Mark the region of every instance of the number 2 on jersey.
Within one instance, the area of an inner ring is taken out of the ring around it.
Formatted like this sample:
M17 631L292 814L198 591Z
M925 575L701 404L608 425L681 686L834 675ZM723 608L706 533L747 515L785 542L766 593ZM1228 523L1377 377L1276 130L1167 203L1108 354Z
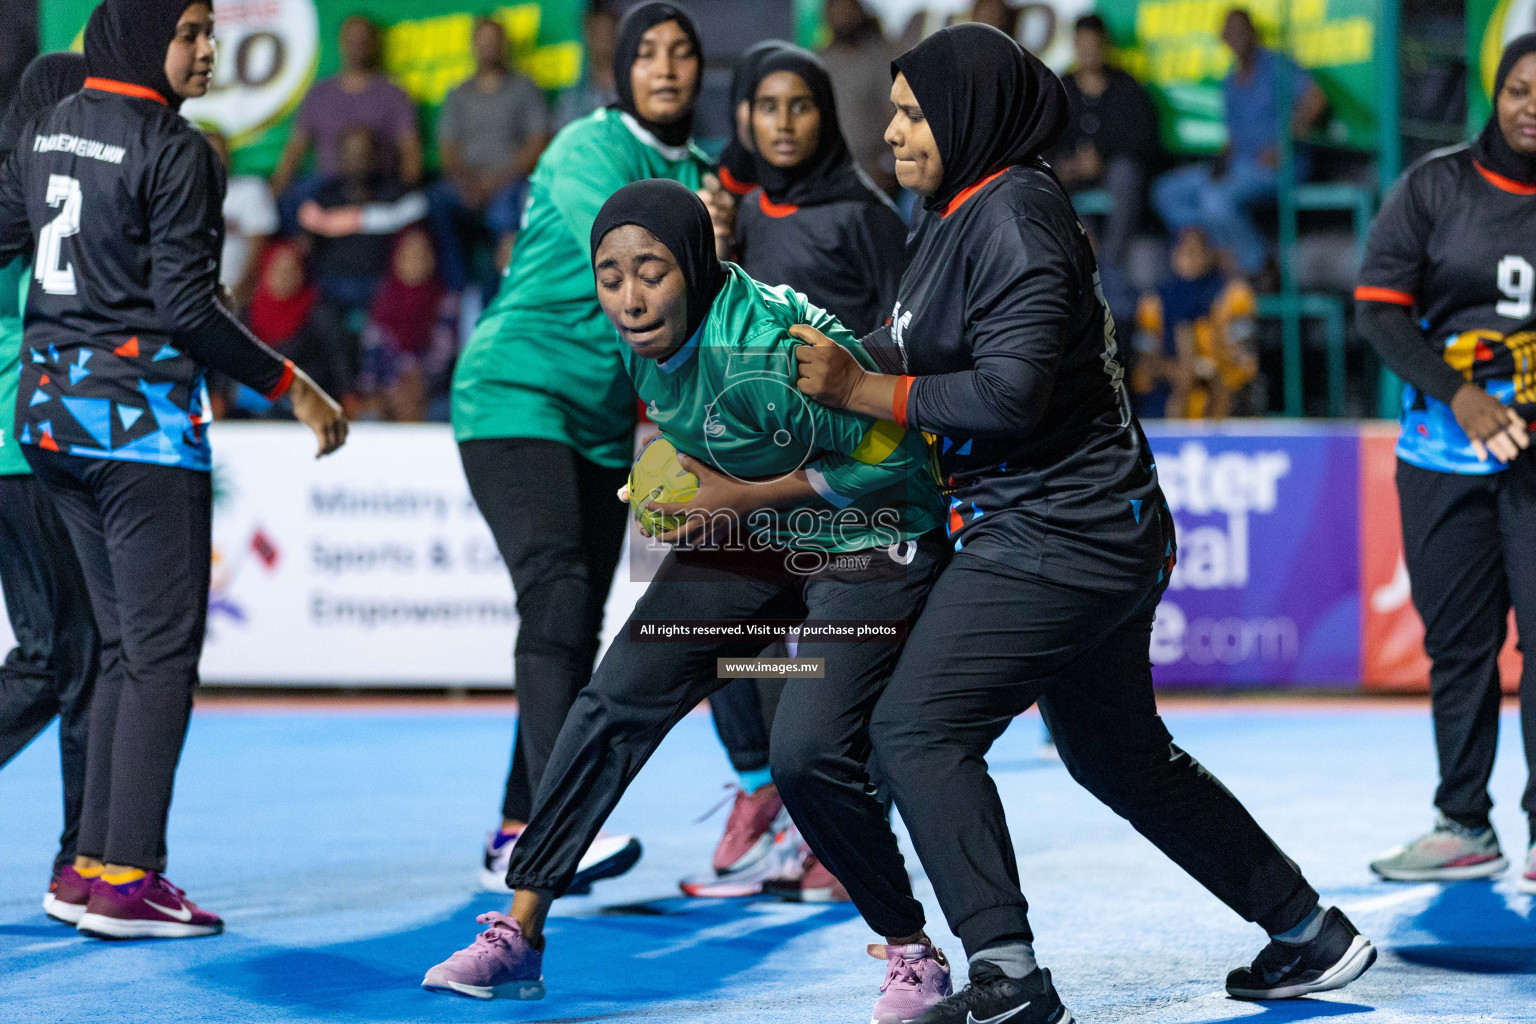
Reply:
M1523 318L1529 316L1533 307L1533 294L1536 290L1536 271L1527 260L1520 256L1508 255L1501 259L1497 268L1497 287L1505 299L1497 304L1495 308L1498 315L1513 318Z
M49 208L62 208L57 216L39 232L35 276L45 293L53 295L77 295L76 279L73 266L64 259L63 240L79 233L81 223L82 191L78 179L53 173L49 178L46 199Z

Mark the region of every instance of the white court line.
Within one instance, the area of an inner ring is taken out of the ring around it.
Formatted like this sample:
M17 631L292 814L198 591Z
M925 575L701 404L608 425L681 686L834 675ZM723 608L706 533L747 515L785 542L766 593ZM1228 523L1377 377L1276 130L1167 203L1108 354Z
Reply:
M757 913L750 917L727 922L702 930L669 945L633 954L635 958L652 959L667 956L718 939L729 939L738 938L766 928L776 927L795 920L807 920L818 915L824 911L819 909L814 913L805 915L778 913Z
M1442 889L1442 885L1437 883L1426 883L1383 895L1362 900L1349 904L1341 904L1339 908L1348 914L1358 913L1363 914L1383 910L1429 898L1439 893Z
M23 953L38 952L80 944L82 937L77 935L70 938L35 943L17 948L11 951L18 954Z

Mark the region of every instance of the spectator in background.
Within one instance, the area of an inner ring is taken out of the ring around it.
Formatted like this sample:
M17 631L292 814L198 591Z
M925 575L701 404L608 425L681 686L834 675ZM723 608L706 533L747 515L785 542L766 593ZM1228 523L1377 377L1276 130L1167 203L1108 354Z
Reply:
M1159 154L1157 113L1147 92L1131 75L1107 63L1108 29L1099 15L1088 14L1075 21L1073 40L1075 56L1072 70L1063 77L1070 107L1069 125L1048 160L1069 192L1101 188L1109 194L1110 208L1098 240L1100 258L1122 268L1131 239L1140 221L1144 191Z
M472 31L476 74L446 95L437 124L437 142L443 177L430 191L433 230L442 259L442 274L449 287L461 293L468 284L471 266L459 228L467 218L490 230L497 246L496 268L505 267L505 255L518 227L529 175L548 140L548 114L543 94L530 79L508 68L506 56L507 38L503 24L490 18L478 18ZM495 278L485 283L485 291L494 294Z
M553 126L558 129L601 108L617 103L619 99L614 74L614 58L619 12L609 0L592 0L583 16L585 55L582 80L576 87L566 90L558 100Z
M322 300L349 319L365 314L372 303L375 290L389 268L394 234L427 216L429 207L424 193L409 190L403 182L380 166L379 147L371 130L358 125L343 133L338 150L338 175L325 180L299 211L299 225L315 236L312 253Z
M970 12L970 20L996 28L1011 38L1017 39L1020 16L1020 10L1006 0L975 0Z
M458 298L441 279L430 235L421 228L410 228L397 237L388 273L375 295L362 340L361 370L356 388L364 417L396 422L421 422L427 419L430 399L445 395L457 348Z
M1230 278L1218 266L1217 254L1203 230L1189 226L1180 232L1170 255L1171 276L1154 293L1143 296L1138 311L1132 386L1139 416L1190 419L1221 419L1233 414L1234 401L1257 374L1257 359L1253 347L1255 296L1247 282Z
M1263 47L1249 12L1237 7L1226 15L1221 38L1234 55L1234 65L1223 84L1228 144L1217 164L1199 163L1166 174L1153 185L1153 203L1172 232L1194 224L1204 227L1216 243L1231 253L1241 271L1252 279L1263 270L1268 252L1266 240L1254 222L1249 209L1256 204L1274 201L1276 196L1279 140L1276 86L1281 74L1288 75L1292 102L1290 125L1293 136L1303 136L1317 126L1327 112L1327 100L1318 85L1289 57ZM1303 161L1297 161L1297 181L1305 178Z
M205 136L224 166L227 177L226 194L222 210L225 224L225 237L221 259L221 284L228 289L234 301L233 313L241 314L249 303L256 286L263 250L280 229L278 211L270 188L264 179L255 175L237 175L233 173L231 152L227 138L217 130L207 130Z
M381 146L381 164L408 186L420 182L422 171L422 147L415 108L407 94L380 73L382 46L381 29L365 16L354 15L344 20L339 33L342 71L315 84L302 101L272 179L272 189L279 197L285 226L291 225L293 212L313 195L320 181L340 174L342 139L351 128L368 127ZM316 157L315 174L297 177L312 145Z
M820 53L832 80L838 117L854 159L877 186L892 196L899 187L894 175L894 160L883 136L893 112L889 97L892 80L890 62L895 55L885 37L880 21L857 0L827 0L825 16L832 40Z
M278 352L295 363L331 394L346 395L352 388L351 352L355 345L338 314L319 302L320 288L306 279L304 251L296 242L280 239L269 245L259 259L255 288L244 320L254 335ZM242 386L234 400L236 408L259 415L270 411L271 403Z

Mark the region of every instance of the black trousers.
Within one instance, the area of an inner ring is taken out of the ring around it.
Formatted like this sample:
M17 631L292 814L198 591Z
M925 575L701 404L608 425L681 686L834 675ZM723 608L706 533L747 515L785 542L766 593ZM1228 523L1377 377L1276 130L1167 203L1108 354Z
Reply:
M900 644L885 640L839 643L807 638L799 645L799 659L824 658L825 678L787 680L769 744L773 776L787 808L814 852L835 871L868 924L881 935L900 936L919 930L924 922L921 905L912 896L903 861L882 806L868 788L869 716L895 662ZM563 894L582 855L630 783L671 728L699 702L721 687L716 658L755 658L763 643L697 640L648 642L625 631L612 643L589 686L582 690L562 731L537 794L534 814L511 855L509 885ZM797 581L742 569L743 559L670 553L629 620L630 630L645 622L761 619L914 620L948 550L942 537L931 536L902 550L912 561L893 573L888 564L866 573L828 573ZM888 556L883 549L871 553L875 562Z
M166 861L165 833L175 774L189 722L207 614L211 552L212 487L210 473L127 461L91 459L28 447L25 453L38 481L45 486L65 524L84 576L102 646L101 669L91 704L85 792L77 852L113 864L163 872Z
M1487 825L1492 804L1487 788L1494 764L1501 696L1498 655L1507 637L1508 613L1514 607L1524 660L1520 686L1522 728L1528 767L1536 769L1536 648L1536 532L1536 458L1526 453L1501 473L1480 477L1432 472L1399 461L1397 474L1406 562L1415 606L1426 626L1425 647L1432 661L1431 694L1440 779L1434 803L1446 816L1471 828ZM1536 840L1536 777L1527 781L1522 803Z
M1038 700L1063 761L1074 778L1240 915L1274 933L1295 926L1318 902L1317 894L1230 792L1172 740L1155 707L1149 654L1150 632L1162 585L1117 593L1063 586L962 552L939 579L870 723L874 750L949 923L969 954L1001 941L1032 938L1013 849L997 791L988 773L984 755L1012 720ZM851 889L847 872L858 866L827 855L823 862Z
M739 773L758 771L769 767L769 739L777 707L784 685L782 679L733 679L709 698L711 715L719 738L729 757L733 770ZM761 656L767 658L784 658L789 657L787 648L782 641L777 641L761 652Z
M519 712L502 813L504 818L527 822L533 810L533 798L560 730L579 690L589 682L600 645L604 610L622 549L629 512L616 496L629 471L596 466L564 443L538 439L509 438L461 441L460 454L471 493L488 525L512 578L520 621L514 652L514 672Z
M0 767L7 763L56 717L60 717L60 756L63 784L63 830L54 870L74 860L85 786L89 707L98 672L100 649L84 578L64 526L45 490L29 475L0 475L0 583L16 644L0 666Z

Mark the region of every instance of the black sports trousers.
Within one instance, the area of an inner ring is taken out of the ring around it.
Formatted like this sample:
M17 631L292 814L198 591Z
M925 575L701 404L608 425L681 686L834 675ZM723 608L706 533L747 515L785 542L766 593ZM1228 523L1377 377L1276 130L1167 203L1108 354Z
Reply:
M508 885L563 894L581 857L627 787L671 728L703 699L721 687L716 658L755 658L764 644L715 640L646 640L630 634L643 623L688 620L915 620L949 549L940 533L898 548L909 561L896 571L885 549L873 550L870 569L795 579L754 571L743 556L670 553L571 711L539 787L531 820L512 852ZM904 864L883 806L868 788L869 715L899 653L900 643L884 640L843 643L803 637L797 659L824 659L824 679L788 679L776 713L770 752L774 782L812 851L837 874L869 926L884 936L905 936L924 927L923 910L911 891Z
M28 446L24 449L37 481L45 487L67 529L85 579L102 647L100 674L91 703L85 791L77 853L113 864L163 872L166 861L165 833L175 774L188 726L204 638L210 579L212 494L211 474L182 468L75 456Z
M1397 475L1406 562L1414 604L1426 626L1425 647L1431 659L1431 698L1440 777L1434 803L1447 817L1471 828L1487 825L1492 803L1487 789L1495 759L1501 697L1498 655L1507 637L1508 613L1513 606L1525 656L1520 684L1522 729L1528 768L1536 768L1536 652L1527 638L1536 637L1536 456L1526 452L1502 472L1485 476L1467 476L1424 470L1399 461ZM1521 801L1536 840L1536 776L1530 776Z
M603 613L621 553L629 515L628 506L616 497L628 476L628 469L598 467L565 443L540 439L509 438L461 441L459 448L470 491L490 529L512 579L520 621L514 651L514 675L519 711L502 812L505 819L528 821L534 796L560 730L579 690L589 682L601 643Z
M733 679L709 698L710 710L719 740L726 751L733 769L739 773L763 770L769 766L769 739L778 703L783 691L783 680L768 678L754 679ZM760 656L766 658L788 658L789 652L783 641L777 641L762 651Z
M0 475L0 584L16 644L0 666L0 767L7 763L56 717L60 718L60 759L63 783L63 830L54 869L73 862L84 795L90 702L97 678L100 647L83 576L64 525L44 489L29 475Z
M1151 627L1163 584L1117 593L1060 584L961 552L939 578L874 713L870 729L874 750L949 924L970 954L1002 941L1033 938L1004 812L983 758L1015 717L1037 701L1062 759L1074 778L1237 913L1274 933L1294 927L1318 904L1318 895L1230 792L1172 740L1155 707L1149 652ZM852 892L861 862L841 860L846 845L827 842L821 860Z

